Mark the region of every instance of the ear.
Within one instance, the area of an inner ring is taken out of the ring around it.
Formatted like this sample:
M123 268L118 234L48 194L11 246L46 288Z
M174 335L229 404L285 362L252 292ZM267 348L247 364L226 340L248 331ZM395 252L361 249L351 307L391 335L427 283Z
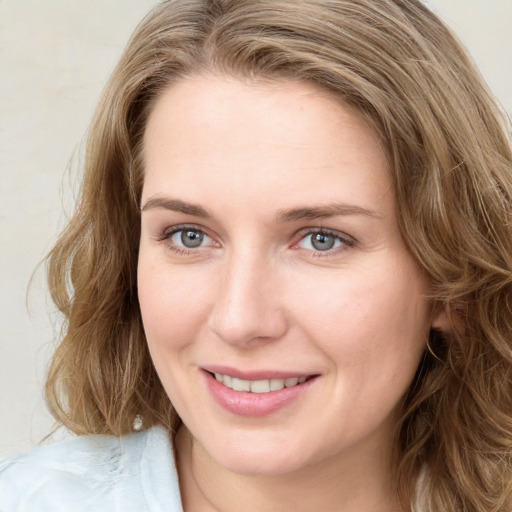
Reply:
M432 319L431 324L431 328L441 332L442 333L448 333L452 330L452 326L449 320L449 315L447 311L447 305L439 304L434 307Z

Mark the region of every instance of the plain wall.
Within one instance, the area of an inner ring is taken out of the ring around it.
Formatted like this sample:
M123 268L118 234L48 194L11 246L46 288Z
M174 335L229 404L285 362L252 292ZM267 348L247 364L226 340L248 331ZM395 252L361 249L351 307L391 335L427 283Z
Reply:
M0 458L35 446L51 429L52 421L44 406L42 390L47 363L55 345L58 320L47 297L42 269L36 272L27 301L27 286L33 272L56 238L66 219L65 210L70 213L79 167L79 150L101 90L126 41L136 24L156 1L149 0L0 0L0 7L0 354ZM443 16L468 46L487 81L508 112L512 112L512 0L430 0L429 4Z

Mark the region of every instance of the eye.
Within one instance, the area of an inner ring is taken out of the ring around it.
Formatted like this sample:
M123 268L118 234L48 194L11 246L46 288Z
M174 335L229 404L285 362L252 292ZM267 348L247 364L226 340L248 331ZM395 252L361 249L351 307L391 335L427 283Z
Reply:
M196 248L201 246L205 242L211 241L210 237L209 237L203 232L197 229L187 228L189 229L182 229L173 233L170 239L174 245L181 246L188 248Z
M167 230L160 238L161 241L166 241L170 248L180 252L213 245L214 242L212 238L205 233L202 229L194 226L175 226Z
M344 246L353 246L353 240L348 237L329 231L323 230L319 230L314 232L310 232L299 241L298 245L300 248L318 252L325 252L334 250Z

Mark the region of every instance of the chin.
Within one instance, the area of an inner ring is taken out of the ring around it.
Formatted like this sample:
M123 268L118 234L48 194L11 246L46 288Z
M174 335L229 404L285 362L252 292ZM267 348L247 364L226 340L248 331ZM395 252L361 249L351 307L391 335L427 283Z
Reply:
M249 476L274 476L288 474L300 469L304 465L296 460L284 460L281 456L276 460L276 454L261 453L255 457L251 457L235 455L230 457L225 455L215 461L220 465L231 472L242 475Z
M202 444L203 448L218 465L234 473L250 476L272 476L294 472L308 463L304 448L296 445L296 443L285 442L280 439L270 439L264 436L259 439L244 439L245 435L232 439L223 438L220 442Z

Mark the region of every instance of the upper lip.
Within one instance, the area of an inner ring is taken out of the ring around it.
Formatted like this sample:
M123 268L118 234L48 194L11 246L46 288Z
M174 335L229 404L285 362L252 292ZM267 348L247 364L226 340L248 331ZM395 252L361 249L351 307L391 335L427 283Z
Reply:
M235 368L219 365L208 365L201 368L210 373L216 373L224 375L228 375L239 379L251 381L271 379L283 379L297 377L309 377L317 374L312 372L296 371L270 370L242 370Z

